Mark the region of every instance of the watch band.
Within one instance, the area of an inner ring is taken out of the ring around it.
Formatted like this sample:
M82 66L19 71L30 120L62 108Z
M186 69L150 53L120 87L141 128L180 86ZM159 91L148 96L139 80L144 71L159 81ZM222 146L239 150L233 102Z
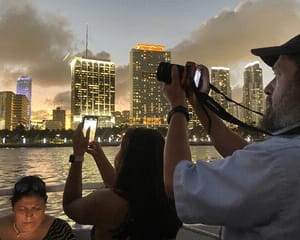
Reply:
M83 162L84 158L83 156L76 156L73 154L72 153L69 157L69 162L73 163L74 162Z
M188 109L186 107L182 106L177 106L175 107L168 113L167 122L169 125L172 115L177 112L181 113L185 116L187 121L189 121L189 116Z

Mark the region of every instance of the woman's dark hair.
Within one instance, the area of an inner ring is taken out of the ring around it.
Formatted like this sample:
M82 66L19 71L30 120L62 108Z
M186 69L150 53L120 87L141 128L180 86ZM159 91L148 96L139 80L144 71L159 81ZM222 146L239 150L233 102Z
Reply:
M16 182L12 193L11 202L12 206L14 206L16 202L18 202L22 197L36 195L42 198L45 202L46 203L48 197L46 191L46 186L44 181L40 178L36 176L25 176Z
M153 129L141 128L134 128L128 130L122 140L120 156L122 162L116 182L115 187L115 191L127 199L129 204L129 214L132 222L131 226L135 235L130 237L133 239L162 239L162 237L166 237L170 238L175 237L181 223L177 217L174 204L167 197L164 186L163 177L163 161L164 139L159 132Z

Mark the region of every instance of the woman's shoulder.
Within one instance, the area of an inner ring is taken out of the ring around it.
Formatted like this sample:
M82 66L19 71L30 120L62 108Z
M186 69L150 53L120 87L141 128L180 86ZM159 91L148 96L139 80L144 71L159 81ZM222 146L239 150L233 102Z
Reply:
M104 214L97 216L100 218L98 222L102 225L106 223L107 225L108 226L103 226L104 228L108 228L112 229L120 225L123 220L125 217L128 211L128 201L123 197L117 194L113 189L109 188L105 188L95 192L94 191L95 197L99 202L99 208L101 208L101 212Z
M13 224L14 220L13 215L6 215L1 217L0 218L0 240L3 239L12 239L13 233L15 237L15 232L11 229L13 229Z
M114 189L110 188L103 188L105 189L98 190L93 193L95 198L99 201L106 203L105 202L110 206L108 206L106 207L113 206L114 203L115 204L117 204L114 206L118 206L122 207L127 208L128 202L126 198L115 191ZM115 207L111 207L113 208Z
M13 220L13 215L7 215L0 217L0 229L6 228L8 225L12 224Z

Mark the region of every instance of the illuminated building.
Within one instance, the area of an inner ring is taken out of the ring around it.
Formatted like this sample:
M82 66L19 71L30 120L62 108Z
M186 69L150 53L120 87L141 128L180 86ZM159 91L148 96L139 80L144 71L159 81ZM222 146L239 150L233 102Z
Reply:
M15 93L14 93L10 91L2 91L4 92L0 92L0 129L4 129L13 130L13 104Z
M16 94L25 95L30 103L31 100L32 88L32 78L27 76L22 76L17 79L16 92Z
M32 120L31 122L31 126L33 129L40 130L45 130L46 128L46 121L48 120Z
M32 86L32 78L27 76L22 76L17 79L16 88L16 94L25 95L27 98L29 103L27 113L28 117L27 115L28 123L26 124L28 129L29 128L30 128L31 110L31 104Z
M230 70L229 68L221 67L212 67L211 70L211 83L216 87L224 94L228 97L232 99L232 92L230 84ZM218 102L227 112L232 113L232 107L230 103L221 95L214 92L215 91L210 91L211 95L217 103Z
M130 112L127 110L121 112L119 111L113 112L112 114L114 118L115 126L119 127L123 125L129 125L130 123Z
M245 66L244 71L244 75L243 98L243 104L247 107L255 111L261 112L262 114L264 105L263 88L262 70L260 66L258 61L256 61ZM256 125L258 124L260 119L259 115L256 114L252 112L245 110L244 111L244 121L249 124Z
M29 129L28 122L28 112L29 102L26 96L25 95L15 94L14 92L8 91L2 91L4 92L0 92L0 129L6 129L11 130L15 129L18 125L23 125L25 129Z
M54 110L52 110L53 118L52 120L58 122L58 125L60 122L60 127L56 128L59 129L65 129L66 125L65 127L65 119L66 111L61 109L62 108L58 107Z
M28 99L25 95L17 94L14 96L13 107L13 114L14 112L12 128L14 129L19 125L23 125L28 131L29 127L28 123L29 121L28 111L30 104Z
M156 74L157 68L160 62L164 61L166 62L170 62L170 51L164 51L165 47L161 45L145 44L137 44L136 48L132 49L130 53L130 85L131 95L130 108L131 120L133 125L150 126L158 126L166 123L167 112L169 111L169 106L162 94L162 84L157 81Z
M51 130L59 130L63 129L62 123L61 121L53 120L45 120L45 123L46 129Z
M71 77L72 81L71 90L71 125L73 129L77 127L78 123L81 122L84 115L94 115L99 117L98 127L112 127L113 125L111 113L115 111L115 65L112 61L80 57L75 57L71 63Z

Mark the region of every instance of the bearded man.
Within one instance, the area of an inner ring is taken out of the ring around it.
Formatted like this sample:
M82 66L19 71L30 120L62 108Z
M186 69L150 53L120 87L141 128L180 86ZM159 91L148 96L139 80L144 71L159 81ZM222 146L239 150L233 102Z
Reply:
M223 238L232 240L251 239L255 240L264 239L280 240L284 239L295 240L300 238L300 34L280 46L252 49L251 53L258 56L273 69L274 79L265 87L266 101L266 112L260 126L265 130L272 133L266 140L250 144L229 129L217 116L198 101L195 92L188 92L181 86L177 66L172 66L172 83L164 85L164 94L170 105L169 125L164 154L164 180L167 193L175 198L176 207L179 218L185 223L197 223L219 225L224 226ZM199 160L192 163L187 131L188 113L186 103L187 97L202 124L209 134L212 142L223 158L219 160L209 163ZM209 81L209 70L204 66L199 64L202 74L202 81ZM208 89L200 89L200 91L208 93Z

